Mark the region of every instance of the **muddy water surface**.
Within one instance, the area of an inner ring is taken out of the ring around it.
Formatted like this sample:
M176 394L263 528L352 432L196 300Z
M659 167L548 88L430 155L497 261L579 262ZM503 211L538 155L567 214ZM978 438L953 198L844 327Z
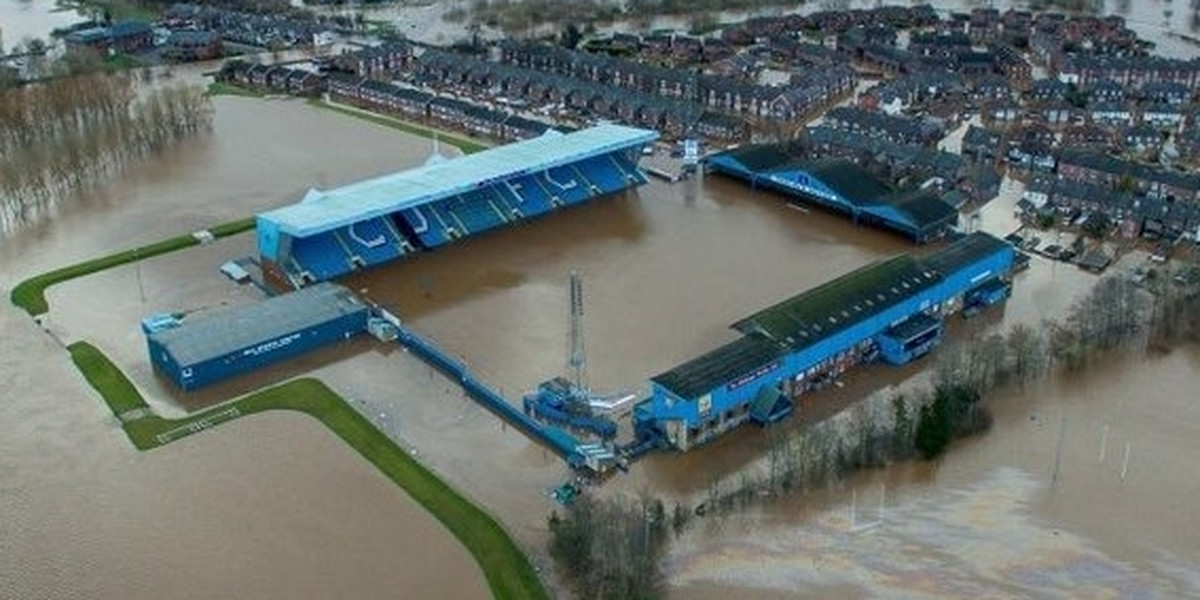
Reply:
M3 36L0 54L7 54L14 46L21 45L23 48L28 41L35 38L50 43L50 32L55 29L65 27L85 20L74 10L56 8L54 0L0 0L0 32Z
M1180 351L1140 362L1112 363L1095 376L1057 382L1039 389L1005 395L994 402L996 426L988 435L958 445L937 465L905 465L853 477L844 488L774 503L730 518L700 522L681 538L670 553L668 572L678 598L711 598L725 589L747 598L961 598L966 596L1064 598L1179 598L1200 596L1200 535L1191 500L1200 489L1200 472L1191 459L1200 427L1200 409L1190 391L1200 379L1200 354Z
M890 483L883 526L848 538L847 493L838 492L752 513L739 521L695 528L672 550L667 571L680 597L796 597L875 597L976 594L1004 582L1001 598L1043 589L1066 598L1072 589L1179 598L1199 557L1184 503L1198 477L1180 457L1195 453L1194 406L1181 399L1200 379L1194 357L1181 353L1139 366L1111 365L1098 380L1036 390L1002 404L994 432L957 450L937 468L906 466L849 483L865 507L883 477ZM307 594L321 573L360 596L478 597L485 588L463 549L451 542L428 563L418 562L445 532L326 434L303 419L256 417L145 455L134 454L51 338L7 308L0 357L7 390L23 390L8 406L0 499L7 578L0 596L128 597L141 595L266 596ZM346 280L464 358L512 399L542 379L566 371L566 277L573 268L584 274L588 380L601 391L638 387L645 378L735 336L726 325L753 311L887 254L911 249L903 240L816 211L802 212L726 179L670 185L655 182L636 191ZM446 479L497 513L527 549L540 548L551 503L542 493L567 475L559 461L503 425L406 352L364 341L229 384L207 398L175 396L147 366L137 319L160 310L198 310L257 298L216 274L221 261L254 253L247 235L53 288L49 330L61 340L94 339L161 408L177 412L313 368ZM219 98L215 131L81 199L55 221L0 241L0 286L72 261L294 201L310 186L326 187L421 163L429 143L290 102ZM752 462L765 441L749 427L689 456L654 456L614 483L618 491L648 490L682 498ZM984 316L982 328L1060 315L1095 279L1077 269L1036 259L1004 309ZM862 370L822 397L789 426L918 375L916 367ZM1069 415L1059 479L1051 488L1047 476L1060 414ZM1083 588L1083 574L1112 571L1133 581L1132 594L1109 578ZM1011 207L984 215L985 228L1006 234ZM1128 440L1132 455L1124 482L1115 472ZM1097 456L1104 423L1111 433L1104 462ZM1140 412L1105 393L1140 398ZM166 555L179 569L156 569Z
M280 597L483 598L489 595L481 572L464 548L422 508L316 422L303 415L256 415L145 454L134 451L100 400L75 371L58 340L90 339L112 355L159 406L179 412L146 367L137 320L154 309L189 309L254 299L257 295L223 281L215 269L223 261L252 251L252 240L246 236L69 283L51 290L50 336L10 305L0 309L0 382L4 413L0 428L0 598L276 598ZM4 291L24 276L99 253L165 237L290 201L308 185L329 185L417 163L428 149L422 141L295 103L268 103L218 98L214 133L134 170L127 178L80 200L58 220L0 240L0 286Z

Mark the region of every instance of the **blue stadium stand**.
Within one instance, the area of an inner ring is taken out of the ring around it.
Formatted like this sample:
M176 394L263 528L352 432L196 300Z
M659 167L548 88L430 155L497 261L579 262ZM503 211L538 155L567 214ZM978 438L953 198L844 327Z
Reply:
M431 206L419 207L402 210L402 216L424 247L431 248L450 242L449 227L440 213L433 211Z
M348 225L344 231L343 237L354 256L362 260L365 265L378 265L395 259L405 254L407 245L399 235L388 224L387 219L382 217Z
M600 193L609 193L621 190L629 185L624 173L619 168L614 160L608 156L590 158L581 162L580 166L588 175L588 181L600 190Z
M269 282L278 287L293 287L333 278L357 269L386 263L423 249L433 249L454 241L643 184L647 178L636 166L643 147L657 139L657 132L609 124L564 134L553 129L542 136L325 191L310 190L301 202L257 215L257 235L261 264Z
M497 208L482 194L478 192L468 192L442 202L446 209L464 229L464 234L480 233L504 225L507 221L501 211Z
M527 217L537 216L549 212L553 207L549 194L535 176L521 176L508 181L502 189L502 193L506 192L515 199L517 208Z
M558 205L567 204L577 204L588 199L593 195L587 183L583 181L576 169L569 166L563 166L557 168L547 169L543 172L541 178L546 182L546 189L552 194L552 202Z
M291 256L314 281L321 281L342 275L351 271L352 267L350 257L332 233L328 232L319 235L303 238L297 238L292 241Z

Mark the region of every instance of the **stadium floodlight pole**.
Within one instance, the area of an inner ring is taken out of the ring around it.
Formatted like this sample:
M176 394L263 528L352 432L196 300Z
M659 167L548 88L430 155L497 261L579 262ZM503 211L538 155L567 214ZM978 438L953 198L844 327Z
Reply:
M583 302L582 283L579 273L573 270L570 274L569 293L569 325L570 347L568 360L573 372L574 382L578 389L583 390L583 373L586 361L583 338L582 318L583 314Z

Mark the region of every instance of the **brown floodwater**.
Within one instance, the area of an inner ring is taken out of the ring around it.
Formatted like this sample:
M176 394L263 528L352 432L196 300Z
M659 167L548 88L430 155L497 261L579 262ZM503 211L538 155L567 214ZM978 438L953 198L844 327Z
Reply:
M483 598L489 596L483 574L468 553L434 518L317 422L298 414L259 414L145 454L134 451L100 400L76 372L58 340L90 339L115 357L160 410L181 413L146 367L137 320L152 310L201 307L250 300L258 296L225 280L215 270L223 260L252 251L248 235L52 288L48 335L7 302L0 312L0 376L6 413L0 432L0 598L260 598L333 596ZM307 185L329 185L416 163L428 150L423 141L292 102L268 103L221 97L212 134L134 169L123 179L69 205L59 218L0 240L0 287L4 292L25 276L97 254L157 239L290 201ZM347 356L310 358L306 365L333 364Z
M1081 378L1066 378L1035 389L1004 394L992 403L997 422L989 434L959 444L937 464L906 464L856 475L835 489L769 503L728 518L701 520L673 544L666 567L676 598L713 598L724 589L744 598L1011 598L1183 598L1200 596L1200 517L1192 506L1200 487L1200 470L1192 459L1200 429L1200 407L1191 391L1200 379L1200 353L1180 351L1139 361L1115 361Z
M55 340L89 339L107 351L161 411L176 414L273 381L310 371L328 382L432 468L499 517L542 566L546 515L554 506L544 493L569 475L559 460L510 429L406 351L363 340L238 380L199 396L176 395L148 366L138 320L149 313L254 301L259 295L218 275L220 262L253 253L253 238L241 236L53 287L47 336L12 309L4 309L0 370L13 401L4 424L0 511L6 578L0 597L157 595L238 596L321 595L323 575L359 596L476 598L486 593L477 566L432 519L319 427L302 418L264 414L147 454L132 452L100 402L83 384ZM853 478L843 488L756 510L736 519L700 522L672 547L666 569L677 597L827 597L1018 596L1180 597L1196 579L1195 513L1186 509L1198 477L1185 458L1196 450L1195 404L1186 393L1200 379L1195 356L1182 352L1132 365L1108 364L1097 377L1051 385L998 401L995 430L960 446L938 465L903 465ZM571 269L584 275L588 381L599 391L639 388L648 377L734 337L729 322L882 256L913 249L903 239L818 211L803 211L730 180L712 177L673 185L659 183L347 279L346 283L383 303L465 360L512 399L544 378L564 373L567 342L566 282ZM295 102L219 98L213 135L189 143L64 208L59 218L0 240L0 287L62 264L294 201L310 186L326 187L421 163L430 143ZM610 484L613 493L652 492L687 501L709 483L754 466L766 442L764 432L748 427L688 455L653 455ZM1096 278L1069 266L1036 259L1005 307L955 325L952 337L1063 314ZM922 365L863 369L813 400L786 428L832 413L866 395L921 379ZM870 519L883 481L888 485L884 525L851 537L845 534L850 493ZM979 219L988 231L1009 233L1015 186ZM1057 484L1047 483L1059 420L1068 420ZM1110 425L1106 460L1097 459L1103 423ZM1125 480L1118 476L1126 441L1132 449Z

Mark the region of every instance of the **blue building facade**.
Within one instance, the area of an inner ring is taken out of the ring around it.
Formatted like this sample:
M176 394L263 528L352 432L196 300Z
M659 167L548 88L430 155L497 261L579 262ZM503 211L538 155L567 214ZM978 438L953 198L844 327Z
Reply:
M773 416L787 414L795 400L830 383L854 365L878 360L901 365L931 352L942 339L945 317L968 308L976 310L1004 300L1008 294L1015 251L1010 244L987 234L973 233L928 257L920 259L905 255L877 262L745 318L732 326L745 336L650 379L651 397L635 407L634 424L639 437L658 437L681 451L707 441L747 421L770 422Z
M348 290L335 284L325 283L242 307L192 315L166 314L156 315L143 320L142 329L146 336L149 356L154 367L184 391L191 391L352 337L367 330L369 308Z

